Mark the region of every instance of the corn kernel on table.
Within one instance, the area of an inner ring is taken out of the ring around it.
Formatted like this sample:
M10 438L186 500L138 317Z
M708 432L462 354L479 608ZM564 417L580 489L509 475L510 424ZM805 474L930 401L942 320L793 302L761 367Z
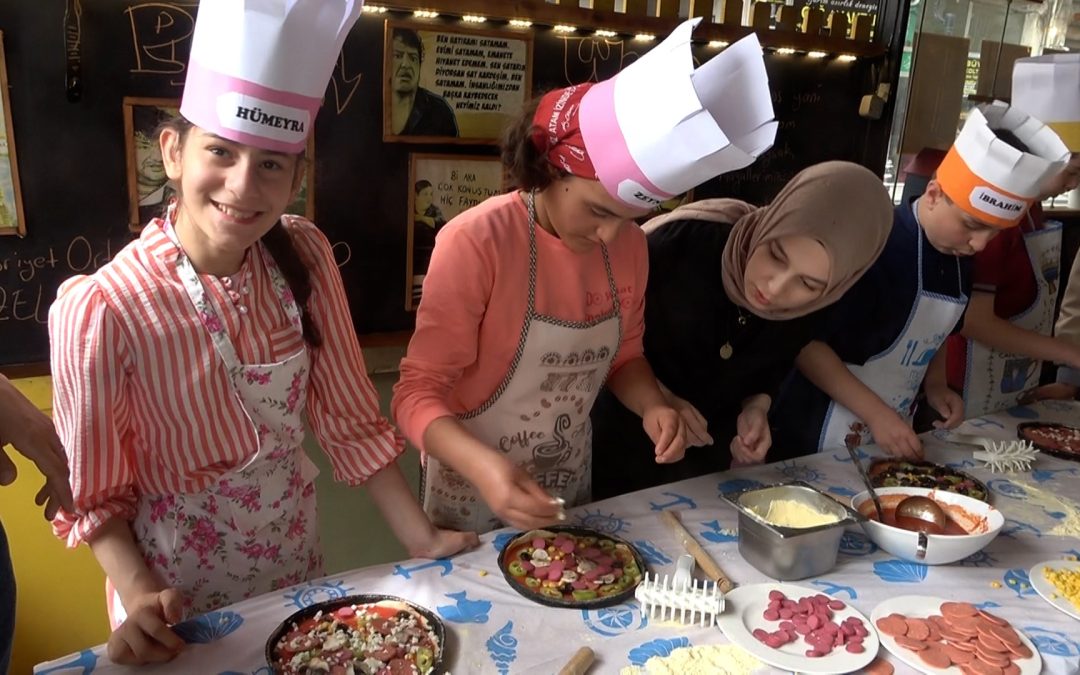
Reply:
M484 535L480 549L446 560L412 560L350 571L253 598L185 622L184 633L190 644L173 662L139 670L150 673L270 675L263 645L276 626L293 612L312 603L355 593L382 593L400 596L438 612L448 630L446 670L457 675L477 673L555 673L580 646L592 647L598 658L589 673L614 673L680 647L728 643L720 630L651 620L634 601L601 610L553 609L529 602L510 588L498 568L497 552L514 532L504 529ZM925 436L927 459L961 468L987 484L1006 521L1001 533L987 548L961 562L942 566L928 566L901 560L877 548L856 525L844 532L837 566L819 577L791 582L839 598L869 617L877 604L901 595L926 595L971 602L1007 619L1036 645L1043 661L1042 673L1073 675L1080 673L1080 622L1053 608L1033 590L1027 572L1038 562L1080 556L1080 464L1040 454L1030 473L993 474L972 459L972 447L949 443L950 432L938 431ZM840 451L710 475L578 507L568 512L568 521L622 537L636 545L652 571L671 574L682 550L674 535L657 517L664 510L677 510L683 523L737 585L771 581L741 558L737 548L737 512L720 500L718 494L760 484L800 479L845 502L863 488L847 453ZM956 432L1013 440L1019 422L1038 420L1080 424L1080 402L1043 402L967 421ZM35 667L36 675L129 672L109 662L103 644ZM882 648L880 654L899 673L918 672ZM872 447L860 451L867 459L882 453ZM765 667L760 672L786 672Z

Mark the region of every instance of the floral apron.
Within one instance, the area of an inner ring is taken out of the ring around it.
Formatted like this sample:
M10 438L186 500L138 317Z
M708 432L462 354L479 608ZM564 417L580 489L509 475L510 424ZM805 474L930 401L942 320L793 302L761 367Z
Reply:
M305 433L301 416L305 408L310 361L306 347L277 363L243 365L188 257L181 253L177 263L179 276L229 374L235 395L258 436L258 449L239 466L226 473L204 491L192 494L140 495L132 530L149 568L167 584L184 592L187 614L201 613L279 588L283 588L322 574L322 559L318 537L314 480L319 472L300 447ZM262 254L277 296L295 329L302 332L300 312L284 277L265 249ZM108 594L110 620L115 628L127 617L113 589ZM170 226L165 228L178 247Z
M910 423L914 416L916 399L930 362L963 314L969 298L964 294L954 297L926 291L923 280L923 237L920 228L917 261L918 281L915 302L911 310L903 333L884 351L868 359L864 365L845 364L849 371L874 392L902 418ZM867 425L844 406L831 400L818 441L818 452L847 447L855 447L873 442ZM957 260L957 283L959 288L962 284L959 262Z
M538 314L535 307L537 263L536 218L532 196L527 198L530 214L530 261L528 305L516 354L506 375L492 396L481 406L458 417L462 425L483 442L503 452L508 459L522 467L551 495L565 499L568 506L588 502L591 491L591 451L592 433L589 412L607 376L621 340L620 307L606 246L600 245L613 305L609 313L587 322L573 322ZM470 483L457 472L430 456L426 458L422 492L425 510L437 526L483 533L502 525Z
M1014 406L1022 393L1038 385L1043 362L1017 354L1002 353L971 339L967 341L967 359L964 388L965 420ZM1021 328L1043 335L1051 335L1060 269L1060 259L1062 239L1062 223L1049 221L1043 229L1024 233L1024 242L1036 283L1036 296L1031 306L1008 320Z

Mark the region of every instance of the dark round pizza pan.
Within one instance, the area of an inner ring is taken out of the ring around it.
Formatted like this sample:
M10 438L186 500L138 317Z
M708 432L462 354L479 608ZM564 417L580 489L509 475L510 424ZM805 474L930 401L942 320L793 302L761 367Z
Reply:
M989 503L991 499L991 492L984 483L965 472L948 466L927 461L914 461L894 459L879 459L872 462L867 469L867 473L874 487L913 487L934 488L965 495ZM890 469L902 467L907 466L913 468L908 473L944 476L951 475L970 482L980 491L982 495L951 489L949 484L940 484L929 479L912 481L888 482L888 477Z
M1053 456L1064 459L1074 461L1080 461L1080 449L1075 450L1055 448L1038 443L1032 440L1025 435L1025 431L1029 429L1040 429L1055 428L1066 429L1072 431L1080 431L1077 427L1058 423L1040 422L1024 422L1017 425L1017 437L1021 440L1029 441L1039 450Z
M372 604L382 601L392 601L404 604L424 617L435 636L438 646L438 650L433 659L433 665L430 673L440 673L444 671L443 663L446 647L446 634L444 625L440 618L432 611L408 600L396 596L381 594L357 594L316 603L295 612L283 621L271 634L265 645L265 656L268 666L276 673L280 673L275 664L275 647L279 640L293 629L294 624L299 624L321 611L325 614L345 606L352 605Z
M618 537L581 526L550 526L538 530L558 534L568 534L577 537L588 537L605 538L626 546L633 556L641 574L641 579L617 593L589 600L563 600L541 595L520 582L509 572L509 551L527 537L530 538L536 530L521 534L508 541L499 552L498 565L505 579L511 588L527 599L542 605L559 608L586 609L609 607L626 601L634 596L634 592L647 570L644 560L636 548L628 542Z

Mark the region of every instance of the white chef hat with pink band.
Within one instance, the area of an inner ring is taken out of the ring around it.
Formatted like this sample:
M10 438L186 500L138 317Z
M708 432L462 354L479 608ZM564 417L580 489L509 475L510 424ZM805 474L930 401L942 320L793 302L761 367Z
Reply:
M199 4L180 113L192 123L224 138L269 150L293 153L303 151L343 42L362 11L363 0L203 0Z
M746 36L695 70L691 48L691 35L701 17L682 22L665 40L611 78L591 86L582 99L580 109L581 135L599 180L611 195L632 206L651 208L718 175L746 167L773 145L777 130L762 49L754 33Z

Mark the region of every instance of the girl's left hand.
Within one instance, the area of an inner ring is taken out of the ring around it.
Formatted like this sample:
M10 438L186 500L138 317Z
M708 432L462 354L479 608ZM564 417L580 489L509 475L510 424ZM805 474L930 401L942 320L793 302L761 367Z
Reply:
M685 453L686 445L686 434L685 425L680 414L675 409L665 405L656 405L645 410L642 416L643 426L650 439L655 443L656 463L671 463L682 459Z
M963 421L964 405L962 397L947 386L927 386L926 391L927 401L932 408L940 414L943 419L932 423L935 429L952 429L956 427Z
M451 556L463 551L474 549L480 544L477 533L434 528L428 541L408 552L413 557L435 559Z
M734 460L740 464L759 464L763 462L767 452L771 446L771 431L768 424L767 411L757 406L746 406L737 418L737 434L732 440L730 448Z

